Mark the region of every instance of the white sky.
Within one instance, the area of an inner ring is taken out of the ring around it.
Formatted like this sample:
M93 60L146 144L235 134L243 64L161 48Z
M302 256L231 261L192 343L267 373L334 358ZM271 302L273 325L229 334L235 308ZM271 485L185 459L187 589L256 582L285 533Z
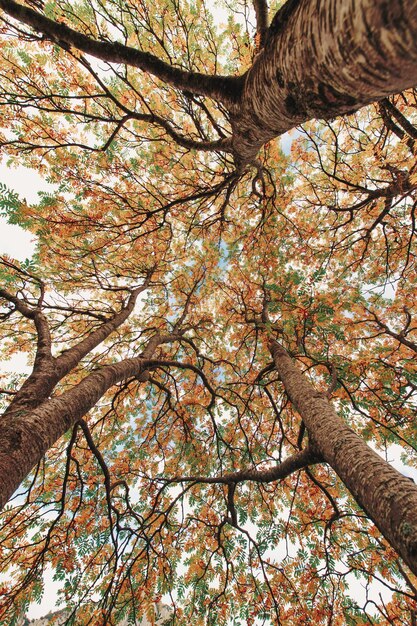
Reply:
M35 170L31 170L21 167L11 169L6 166L5 161L0 162L0 182L4 184L17 193L28 202L36 202L38 199L38 191L46 190L50 187ZM8 224L6 218L0 217L0 255L7 254L20 261L24 260L31 257L34 251L36 243L36 239L32 234L25 231L17 225ZM0 362L0 371L4 370L20 372L24 372L28 371L26 355L13 355L12 359L3 363Z
M50 187L35 170L30 170L23 167L19 167L11 169L7 167L5 161L0 162L0 181L11 189L15 191L28 202L37 202L38 198L38 191L46 190ZM35 239L32 235L16 225L7 224L6 218L0 218L0 254L8 254L19 260L24 260L33 254L35 246Z

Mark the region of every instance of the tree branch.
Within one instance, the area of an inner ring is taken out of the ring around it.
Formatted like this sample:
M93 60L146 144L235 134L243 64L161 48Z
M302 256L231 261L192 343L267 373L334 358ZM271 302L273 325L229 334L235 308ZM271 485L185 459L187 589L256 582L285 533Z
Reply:
M310 465L321 462L321 458L312 451L311 448L307 448L288 458L281 463L267 470L257 470L253 469L243 470L213 477L195 476L179 476L164 480L168 484L180 482L192 482L210 484L222 484L229 485L247 481L266 483L284 479L293 473Z
M101 343L113 332L124 323L132 313L138 297L149 286L151 275L150 273L141 286L131 291L129 298L125 306L110 319L101 325L80 342L62 353L60 356L56 357L55 362L56 371L60 379L64 376L85 356Z
M116 126L106 142L99 150L105 151L111 143L123 125L130 119L146 122L153 125L161 128L179 145L185 148L206 151L221 151L232 152L231 147L231 139L224 136L221 139L212 141L201 141L195 140L180 133L175 130L170 122L158 115L154 114L148 105L147 106L149 113L139 113L126 107L110 90L97 73L91 66L87 59L83 57L81 59L82 64L91 74L106 94L125 114L122 118L115 122Z
M268 25L268 4L266 0L253 0L253 3L256 16L256 51L258 52L264 47Z
M37 333L37 346L34 364L34 372L39 369L43 362L52 360L51 347L51 338L49 324L41 309L44 303L45 289L45 284L41 279L2 257L1 256L0 260L2 265L10 268L19 274L27 278L33 283L35 283L40 292L36 305L29 305L25 297L26 302L9 292L4 288L0 288L0 297L5 299L15 306L15 309L22 315L28 319L33 320Z
M404 130L413 140L417 140L417 128L412 124L409 121L393 103L387 98L386 98L381 101L381 104L385 109L388 112L397 120Z
M28 7L19 4L13 0L0 0L0 6L8 15L41 33L48 39L65 49L71 46L82 52L110 63L123 64L136 67L154 76L175 88L188 91L194 94L207 96L226 104L238 100L243 84L242 77L212 76L194 72L190 72L174 67L151 54L117 42L97 41L75 30L63 23L52 20Z
M373 317L377 326L386 333L390 336L394 338L399 342L407 347L416 353L417 353L417 344L409 340L404 336L403 332L397 333L391 330L386 324L382 322L374 312L366 308L366 309Z
M202 380L205 386L211 395L212 399L208 408L210 408L213 406L216 394L203 371L195 365L189 363L185 363L173 360L149 360L143 362L144 368L147 369L154 369L166 366L172 367L176 367L182 369L188 369L196 373Z
M76 385L65 391L60 395L46 400L31 410L30 406L19 405L14 411L3 414L0 432L0 509L2 508L25 477L51 447L65 432L86 415L112 386L124 380L145 374L143 354L150 357L158 345L179 340L180 334L157 334L151 338L141 356L124 359L120 362L104 365L88 374Z

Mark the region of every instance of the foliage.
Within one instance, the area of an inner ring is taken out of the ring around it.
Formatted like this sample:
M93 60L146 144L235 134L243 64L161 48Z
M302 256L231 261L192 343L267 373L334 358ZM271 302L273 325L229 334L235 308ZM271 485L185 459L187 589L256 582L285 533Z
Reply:
M3 256L0 271L2 287L32 310L41 310L49 324L53 355L57 358L115 317L138 289L136 305L124 322L81 358L50 393L58 398L99 368L143 355L156 334L171 337L157 346L145 376L130 375L108 389L88 414L56 442L2 512L1 564L9 579L1 584L2 624L8 624L44 595L43 571L51 564L63 604L71 609L70 624L111 624L124 617L153 619L156 601L172 605L177 624L407 624L416 610L416 580L327 464L316 464L276 481L238 480L235 473L246 470L267 471L307 446L304 428L272 366L267 338L277 336L317 388L328 394L351 427L384 456L400 448L405 465L416 467L417 438L415 426L417 375L415 188L416 92L412 90L331 122L310 121L294 136L290 154L283 153L278 141L267 144L259 155L258 168L237 172L229 154L197 145L223 139L230 131L228 116L219 102L173 89L135 68L93 60L73 49L66 50L5 20L1 45L0 98L1 143L10 163L36 168L56 189L30 206L1 184L0 211L38 236L37 255L25 264ZM255 19L245 2L227 3L228 16L219 27L207 2L136 2L47 1L43 11L98 39L115 36L186 70L226 74L249 66L255 53ZM33 364L37 350L36 325L12 300L3 299L1 313L2 355L25 353ZM12 374L1 383L4 410L22 382ZM236 480L220 480L233 473Z

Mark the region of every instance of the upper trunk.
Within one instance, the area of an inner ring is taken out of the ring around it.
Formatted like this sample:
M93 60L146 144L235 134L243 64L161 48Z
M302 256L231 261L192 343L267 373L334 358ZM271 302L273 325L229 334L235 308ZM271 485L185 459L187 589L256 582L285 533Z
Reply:
M158 363L150 361L157 347L162 344L178 340L180 334L156 334L150 338L140 356L124 359L117 363L105 365L87 375L76 385L60 395L46 400L34 408L30 402L26 408L21 405L12 411L4 413L0 418L0 510L36 464L42 459L44 455L66 431L72 427L93 408L110 387L121 381L134 377L140 382L146 381L147 366L151 367ZM50 386L50 381L45 379L45 385Z
M329 119L354 111L365 105L417 84L417 2L412 0L288 0L272 21L265 46L248 72L240 103L233 116L233 149L242 163L253 160L261 146L273 138L312 118Z
M121 380L141 373L143 358L131 358L112 365L107 365L88 375L77 385L60 396L47 400L35 409L15 411L11 414L4 414L0 419L0 510L36 464L40 461L51 446L95 405L109 388Z
M294 364L286 351L277 342L271 341L270 347L276 368L291 401L303 419L308 432L310 444L313 448L335 471L360 505L392 546L396 549L413 572L417 575L417 486L411 481L396 470L371 449L336 413L330 401L321 393L317 392L307 379Z

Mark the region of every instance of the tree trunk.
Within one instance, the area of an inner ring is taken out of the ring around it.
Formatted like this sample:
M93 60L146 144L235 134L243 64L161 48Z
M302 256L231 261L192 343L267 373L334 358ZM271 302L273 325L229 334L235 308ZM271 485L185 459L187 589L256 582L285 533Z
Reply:
M178 340L180 335L173 333L164 335L157 334L150 338L140 356L122 360L118 363L105 365L89 374L77 385L58 396L45 401L34 409L22 409L3 414L0 418L0 511L24 479L62 435L70 429L96 405L108 389L119 382L134 377L141 381L147 380L147 368L153 369L159 362L150 360L159 345Z
M310 446L331 466L352 494L357 502L379 529L386 539L401 556L413 572L417 575L417 486L387 463L366 444L336 413L331 402L322 393L317 392L305 376L295 365L283 347L275 341L270 341L270 349L277 372L292 403L302 417L308 433Z
M0 422L0 511L27 475L62 435L93 408L108 389L120 381L130 377L139 375L142 370L143 359L138 357L124 360L117 364L105 366L87 376L77 385L60 396L47 400L33 410L21 410L12 414L2 416Z
M299 124L313 118L330 119L356 110L365 105L417 84L417 1L411 0L288 0L272 21L265 45L247 74L244 88L233 121L233 149L244 163L253 159L262 145Z

